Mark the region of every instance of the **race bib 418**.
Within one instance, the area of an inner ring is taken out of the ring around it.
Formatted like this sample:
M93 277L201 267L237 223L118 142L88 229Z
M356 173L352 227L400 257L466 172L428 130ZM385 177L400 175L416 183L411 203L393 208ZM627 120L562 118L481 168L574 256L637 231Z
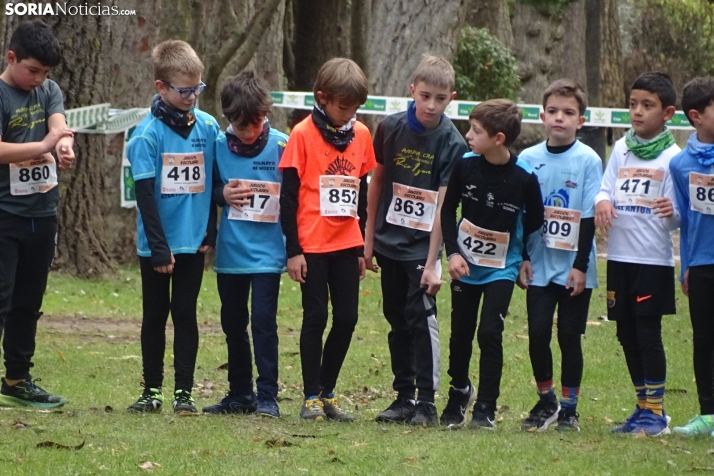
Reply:
M161 194L185 194L202 193L205 189L205 165L203 152L198 152L194 153L163 153L162 158L163 164L161 178Z

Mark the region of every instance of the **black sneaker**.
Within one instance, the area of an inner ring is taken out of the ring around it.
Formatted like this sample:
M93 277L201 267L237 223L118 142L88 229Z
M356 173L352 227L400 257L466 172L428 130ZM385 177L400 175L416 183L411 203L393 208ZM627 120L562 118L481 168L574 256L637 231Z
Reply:
M377 415L376 421L382 423L394 423L401 424L409 422L414 417L415 411L415 403L408 398L398 397L387 409Z
M182 389L179 389L174 392L174 398L172 403L175 414L176 413L184 412L197 413L198 411L195 405L195 402L190 392Z
M129 411L142 413L153 412L159 412L164 402L164 398L161 387L156 388L145 388L143 393L136 402L128 407Z
M415 407L415 412L413 417L409 420L409 424L420 426L436 426L439 424L439 420L437 410L434 404L429 402L417 401Z
M343 422L350 422L354 421L354 417L346 412L332 392L325 398L321 397L320 399L323 405L323 410L328 420Z
M580 431L579 422L578 423L579 413L572 411L561 411L558 416L558 423L556 429L558 431Z
M490 404L481 402L477 402L474 406L472 419L468 426L469 428L476 429L480 429L495 430L495 408Z
M449 398L447 404L442 413L440 420L441 425L447 426L449 428L458 428L464 425L466 421L466 413L468 409L473 403L476 397L476 393L473 386L469 385L468 391L465 393L452 387L449 390Z
M37 408L52 408L59 407L67 403L67 400L60 396L51 395L35 384L42 379L20 382L13 386L7 385L5 378L1 378L2 384L0 387L0 406L4 405L9 406L27 406Z
M529 415L522 423L521 429L530 432L541 432L546 430L551 423L555 422L558 418L560 407L557 401L538 400L540 401L534 406Z
M270 394L263 392L259 392L256 402L256 413L259 415L272 417L276 418L280 416L279 407L277 403L276 398Z
M202 409L202 413L219 414L248 414L256 412L256 406L252 396L233 396L229 394L224 397L220 402Z

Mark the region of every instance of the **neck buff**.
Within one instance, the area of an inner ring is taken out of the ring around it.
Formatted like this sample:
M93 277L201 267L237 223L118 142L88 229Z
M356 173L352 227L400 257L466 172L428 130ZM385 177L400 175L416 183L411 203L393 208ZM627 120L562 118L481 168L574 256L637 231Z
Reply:
M689 138L687 144L687 152L694 156L701 165L706 166L714 165L714 144L699 142L697 133L693 133Z
M661 153L663 151L675 143L674 138L669 130L665 126L665 130L660 134L648 142L644 143L635 135L634 129L629 129L625 138L626 145L633 154L640 159L645 160L652 160L658 157Z
M344 152L354 138L354 125L356 121L356 115L345 125L339 128L335 126L320 107L316 104L313 109L312 114L312 121L320 132L324 140L335 147L340 152Z
M170 106L163 101L158 93L153 98L150 110L152 114L163 122L175 132L185 139L187 139L196 123L196 120L193 107L188 111L182 111Z
M270 126L269 120L265 117L262 130L257 139L251 144L244 144L234 133L232 125L229 125L226 131L226 136L228 149L233 153L239 156L249 158L253 158L259 155L263 150L267 144L269 136Z

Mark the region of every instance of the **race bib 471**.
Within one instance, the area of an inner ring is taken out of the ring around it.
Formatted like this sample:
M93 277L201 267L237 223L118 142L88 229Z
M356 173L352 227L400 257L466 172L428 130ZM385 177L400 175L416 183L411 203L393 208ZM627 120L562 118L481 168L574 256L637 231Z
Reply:
M650 208L654 207L654 199L660 196L660 192L664 178L665 171L660 169L641 168L633 167L624 167L619 169L615 187L614 206L639 206Z

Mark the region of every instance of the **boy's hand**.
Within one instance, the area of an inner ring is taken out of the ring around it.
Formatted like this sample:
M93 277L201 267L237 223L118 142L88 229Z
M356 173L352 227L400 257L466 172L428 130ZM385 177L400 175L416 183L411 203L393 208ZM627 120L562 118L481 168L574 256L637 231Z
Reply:
M55 148L60 140L64 137L73 137L74 133L71 129L60 129L54 128L56 129L50 129L49 133L45 137L41 142L45 151L48 152L52 152ZM72 151L72 155L74 154Z
M365 258L361 257L358 258L359 270L359 279L360 281L364 279L366 275L366 263Z
M374 257L373 246L365 241L364 253L364 257L366 269L371 271L377 273L379 269L378 265L374 261Z
M203 245L199 247L198 252L205 254L208 253L213 250L213 246L207 245Z
M436 296L440 288L442 282L441 277L437 273L435 267L429 266L425 266L420 282L420 288L427 287L426 293L432 296Z
M463 257L459 254L455 254L449 259L448 263L448 267L450 276L453 280L457 280L464 276L464 275L469 276L470 274L468 265Z
M666 197L659 197L654 200L655 206L651 208L655 214L660 218L667 218L672 216L674 212L672 203L670 199Z
M596 204L595 209L595 226L601 228L607 231L610 227L612 218L618 218L615 210L612 204L609 200L603 200Z
M527 260L522 262L516 283L519 288L524 289L528 289L528 285L533 279L533 274L531 262Z
M239 210L242 206L250 203L249 198L255 194L247 187L239 187L240 182L234 179L224 186L223 191L223 195L227 204Z
M171 255L171 264L154 267L154 270L159 273L166 274L172 274L174 269L175 259L173 253Z
M290 278L295 281L304 284L305 282L304 278L306 277L307 273L307 266L305 258L303 254L300 254L288 259L287 267Z
M688 280L689 269L687 269L684 274L682 283L681 284L682 292L685 296L689 297Z
M586 274L581 271L577 269L572 268L566 282L566 289L574 288L570 295L572 297L579 295L585 289L586 279Z
M58 159L58 164L59 170L67 170L71 167L75 158L75 154L73 148L74 141L73 136L64 136L58 141L55 147L55 152Z

